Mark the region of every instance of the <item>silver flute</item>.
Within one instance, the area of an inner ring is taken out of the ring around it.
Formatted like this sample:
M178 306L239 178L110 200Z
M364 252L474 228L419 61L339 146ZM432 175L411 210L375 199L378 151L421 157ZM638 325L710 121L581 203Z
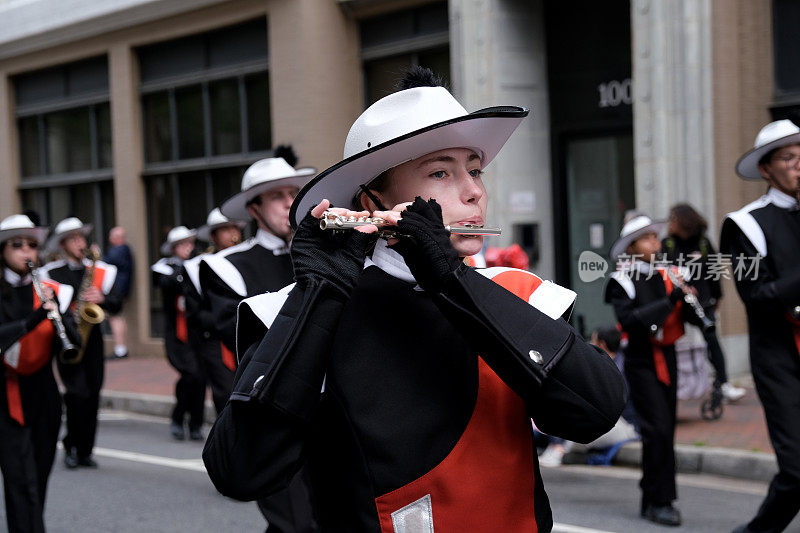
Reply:
M695 295L689 291L687 285L682 278L679 278L676 272L671 268L666 269L667 274L674 285L681 289L684 293L683 300L690 306L700 322L702 331L705 332L715 328L715 322L706 315L702 306Z
M78 355L78 348L71 343L66 333L59 310L57 308L48 312L47 317L50 319L61 342L62 348L59 357L62 362L70 362ZM29 269L34 289L42 305L50 300L45 294L43 285L33 262L28 259L25 263ZM54 300L56 307L58 307L58 301Z
M378 227L382 238L391 238L396 236L396 232L393 230L394 226L389 225L383 218L377 217L366 217L346 216L338 215L326 209L321 218L319 223L322 230L352 230L359 226L368 225L374 225ZM461 235L498 236L501 234L501 229L468 224L459 226L445 225L445 229L452 234Z

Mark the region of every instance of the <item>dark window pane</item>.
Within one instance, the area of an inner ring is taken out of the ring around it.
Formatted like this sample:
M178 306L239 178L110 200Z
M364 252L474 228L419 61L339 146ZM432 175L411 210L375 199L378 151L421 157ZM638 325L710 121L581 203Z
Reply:
M160 162L172 160L172 144L170 130L170 119L168 93L166 91L143 96L143 105L145 136L145 149L147 162Z
M212 150L214 155L228 154L242 151L241 143L240 108L238 86L236 78L209 83L211 103L212 123Z
M202 157L205 153L204 144L203 108L202 101L202 90L199 85L175 91L177 115L179 159Z
M190 228L196 228L205 223L207 215L209 210L206 203L206 188L205 171L181 173L178 177L180 212L179 223Z
M241 182L246 166L236 167L217 169L211 170L212 180L212 197L215 206L219 206L227 199L241 190Z
M207 34L208 55L210 68L239 64L245 62L262 59L266 60L268 56L267 49L267 37L266 16L258 19Z
M100 187L101 205L101 209L103 220L103 225L102 232L96 231L97 241L106 246L109 230L116 224L115 219L114 188L113 181L106 181L96 184Z
M89 107L75 109L52 113L45 115L48 174L54 174L78 171L91 169L90 128Z
M18 122L19 132L20 153L22 177L35 176L42 174L42 170L40 164L40 146L39 137L38 116L20 118Z
M774 0L773 5L773 17L775 81L776 88L778 93L800 93L800 56L797 52L798 46L798 24L800 24L800 3L796 0Z
M448 8L446 2L418 8L415 13L415 33L419 35L423 35L441 32L445 32L449 30L449 21Z
M66 186L60 187L53 187L49 189L49 205L50 223L55 224L67 217L76 215L73 210L72 191L70 187Z
M248 130L249 151L268 150L271 145L271 122L269 102L269 95L268 74L264 73L246 78Z
M109 89L108 72L108 66L106 56L102 56L70 64L65 67L65 71L67 86L67 93L71 96L86 94L107 93Z
M367 105L370 105L381 98L396 91L397 82L403 77L405 72L413 63L413 56L410 54L406 54L372 61L364 64L365 76Z
M450 87L450 69L449 46L442 48L423 51L418 54L418 64L424 67L430 68L435 74L439 76L446 87Z
M360 29L362 47L367 47L394 42L412 37L414 36L414 18L413 13L411 10L402 12L389 14L367 19L361 22Z
M169 175L149 177L146 182L148 249L148 264L154 264L161 256L159 249L161 244L165 241L167 234L174 224L173 190L171 184L171 179ZM150 295L151 299L151 335L158 337L163 336L163 315L161 303L161 291L151 285Z
M96 105L98 154L98 168L113 168L112 151L111 126L110 111L110 107L108 103Z
M200 35L186 37L143 47L138 49L138 55L140 63L140 74L142 82L146 82L204 70L206 67L203 41Z
M63 188L70 190L69 191L71 206L70 212L73 216L77 216L82 222L94 225L93 233L88 237L89 243L97 239L96 233L103 230L98 225L98 221L95 217L95 195L94 193L95 183L86 183Z
M21 192L22 212L33 211L39 216L39 223L43 225L52 225L54 222L48 218L47 191L46 189L28 189Z
M107 94L109 89L107 58L103 55L85 60L27 73L19 75L14 78L16 103L21 106L59 101L66 97L72 97L86 95Z

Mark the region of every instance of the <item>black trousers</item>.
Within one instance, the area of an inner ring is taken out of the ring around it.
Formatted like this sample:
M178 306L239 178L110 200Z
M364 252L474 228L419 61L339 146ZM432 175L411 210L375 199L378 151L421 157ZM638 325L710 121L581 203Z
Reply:
M642 439L642 477L640 483L642 494L642 504L665 505L677 499L675 476L676 467L674 445L676 417L677 385L677 366L674 346L662 347L670 378L670 386L665 385L657 379L652 353L627 353L625 361L625 373L629 386L630 397L639 421Z
M80 363L73 365L59 364L58 368L66 389L64 396L64 404L66 408L66 425L67 431L63 441L65 449L76 448L79 457L89 457L92 453L96 437L100 392L104 378L104 359L102 337L99 327L95 326L90 336L84 356Z
M5 507L8 531L13 532L44 532L44 509L48 478L53 465L61 420L61 404L57 395L34 417L26 417L26 426L21 426L10 417L5 406L0 407L0 470L3 476Z
M267 533L313 533L319 530L313 515L305 469L301 469L299 473L295 475L288 487L273 494L268 497L257 500L259 510L268 522Z
M179 372L180 376L175 387L176 404L171 417L172 421L183 426L187 413L189 417L189 429L200 429L203 423L205 391L205 379L198 361L198 357L189 345L178 340L174 335L169 333L164 336L168 362Z
M770 483L768 493L757 513L756 517L747 525L749 530L760 533L782 532L800 511L800 357L795 349L787 353L766 354L769 358L763 357L765 354L755 354L751 359L751 365L756 388L764 409L770 439L776 454L779 471Z
M710 362L715 372L714 386L717 387L728 381L725 358L717 336L716 329L713 328L703 333L704 338L707 344L708 356ZM715 312L713 307L704 308L706 315L712 320L716 321Z
M219 414L226 404L232 390L235 372L224 365L222 358L221 344L219 340L202 338L199 334L194 337L190 331L190 342L194 351L197 355L199 364L207 382L211 389L216 413Z

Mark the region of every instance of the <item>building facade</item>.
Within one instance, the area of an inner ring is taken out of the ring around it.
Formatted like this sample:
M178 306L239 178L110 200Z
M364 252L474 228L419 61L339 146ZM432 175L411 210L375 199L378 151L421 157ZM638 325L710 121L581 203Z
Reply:
M520 0L131 0L109 3L85 0L30 0L0 6L0 215L33 208L50 225L71 213L95 224L101 245L111 225L124 225L138 260L134 289L128 308L132 352L144 355L161 354L156 297L147 271L167 230L175 224L201 225L207 212L238 188L243 169L279 144L292 143L302 164L323 168L339 160L348 126L367 105L391 91L406 66L420 64L437 71L469 111L505 103L529 107L531 114L486 172L491 223L503 227L504 235L489 245L521 244L530 255L532 270L576 290L580 295L573 319L584 332L614 319L602 300L602 280L583 282L578 274L581 254L587 250L606 257L627 209L637 208L662 218L673 203L688 200L709 219L713 239L724 214L756 198L765 188L736 179L732 165L767 121L783 116L800 102L794 22L800 17L795 1L771 0L732 3L725 0L620 0L615 2ZM720 320L734 375L747 370L744 311L729 282Z

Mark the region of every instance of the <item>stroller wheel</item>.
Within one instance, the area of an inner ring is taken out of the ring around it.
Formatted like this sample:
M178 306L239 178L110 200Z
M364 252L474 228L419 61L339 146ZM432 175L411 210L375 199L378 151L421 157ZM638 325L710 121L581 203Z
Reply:
M723 396L720 388L715 387L711 394L710 398L703 401L700 408L702 418L711 421L720 419L724 409L722 404Z

